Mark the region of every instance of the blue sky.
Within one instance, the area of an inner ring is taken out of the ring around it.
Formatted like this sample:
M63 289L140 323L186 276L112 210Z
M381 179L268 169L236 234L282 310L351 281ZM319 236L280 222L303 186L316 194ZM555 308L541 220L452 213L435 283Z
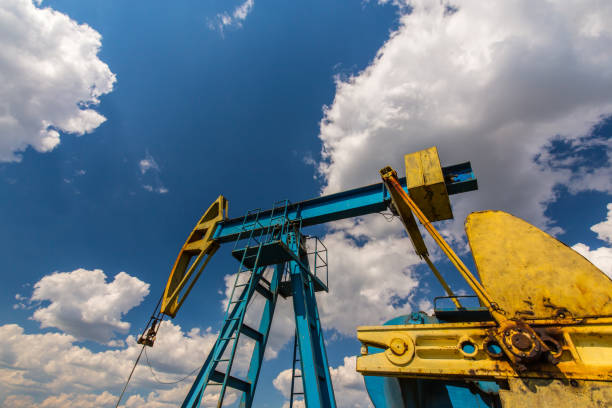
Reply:
M376 182L378 169L390 163L403 172L402 155L437 144L444 165L472 160L481 190L453 198L456 220L439 226L469 262L462 226L468 212L492 208L511 212L551 232L612 275L612 181L611 172L612 58L604 52L612 45L612 33L606 23L612 9L597 3L515 2L492 7L474 2L261 2L113 2L1 0L0 61L0 170L0 257L5 278L1 289L0 330L10 341L0 356L0 400L7 406L113 406L135 355L134 340L158 298L180 246L204 210L221 193L229 199L230 217L286 198L295 201ZM426 309L441 289L412 253L402 228L377 215L313 229L329 247L331 292L318 297L339 406L367 406L360 376L354 372L355 326L377 324L413 309ZM202 363L219 327L227 277L238 268L227 248L221 248L174 322L160 330L159 348L150 352L152 366L162 380L179 379ZM291 353L291 304L281 303L257 395L256 406L281 406L286 400ZM173 406L184 397L190 379L174 387L157 384L143 364L128 391L126 406ZM442 260L441 265L455 289L466 287Z

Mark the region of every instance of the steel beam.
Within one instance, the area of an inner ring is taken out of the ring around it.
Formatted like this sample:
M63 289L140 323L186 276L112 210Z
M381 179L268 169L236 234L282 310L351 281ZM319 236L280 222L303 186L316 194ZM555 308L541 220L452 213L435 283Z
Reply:
M390 200L389 194L382 182L362 187L295 203L288 206L288 218L292 220L301 219L302 227L306 227L363 215L385 211ZM469 162L446 167L442 169L447 190L449 195L460 193L477 189L477 182ZM244 217L239 217L219 222L212 238L221 243L232 241L238 238L244 222ZM271 221L272 208L259 213L257 230L268 227ZM398 180L406 191L406 178L402 178Z

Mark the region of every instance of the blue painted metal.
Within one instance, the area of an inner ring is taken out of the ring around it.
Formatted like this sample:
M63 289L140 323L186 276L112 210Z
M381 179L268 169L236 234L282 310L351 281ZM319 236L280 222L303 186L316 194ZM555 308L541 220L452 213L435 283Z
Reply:
M315 296L314 282L307 266L309 261L306 256L301 256L301 262L291 261L289 267L291 283L293 291L292 295L294 310L299 352L301 364L301 371L305 402L307 407L336 408L336 403L331 380L321 324L319 318ZM301 254L300 247L301 234L291 234L295 238L290 242L290 246L297 254Z
M302 378L301 371L298 375L297 372L296 365L301 362L299 358L298 347L298 336L296 331L294 339L293 357L292 370L292 377L290 391L289 404L289 408L293 408L293 406L295 401L295 397L299 395L304 396L304 392L302 387L302 391L297 391L295 385L296 378Z
M303 245L304 240L299 222L289 222L287 215L288 201L283 205L275 205L271 211L266 228L262 227L259 210L251 211L243 218L233 254L241 262L229 300L222 330L214 346L186 398L182 406L192 408L199 407L205 391L210 387L221 387L218 396L218 407L222 407L225 394L228 386L242 392L240 407L251 407L265 351L281 282L285 276L291 283L296 321L296 329L301 362L303 386L307 407L336 408L321 326L315 299L315 289L324 284L310 272L307 252ZM252 338L255 342L246 379L241 379L232 375L232 368L241 333ZM256 291L266 299L258 330L246 326L244 319L249 302ZM266 267L273 264L274 270L271 281L264 285L263 273ZM246 282L240 277L247 273L251 274Z
M284 264L275 266L272 280L267 288L262 285L263 273L266 267L259 265L262 247L270 240L276 240L284 230L271 222L268 229L259 228L259 211L248 212L244 218L238 238L239 241L246 240L246 247L254 249L250 251L243 251L239 266L226 310L223 327L213 347L182 405L185 408L199 408L203 396L208 387L221 387L218 394L218 407L222 407L225 394L228 387L242 391L241 406L251 407L257 382L278 294L278 287L283 274ZM255 342L246 381L232 375L233 364L241 334L251 337ZM263 294L266 302L258 331L249 327L243 322L249 302L256 291ZM277 218L272 212L271 218L274 222ZM229 346L229 356L224 355ZM278 223L286 224L286 219ZM248 279L244 280L246 274Z
M216 369L219 363L230 363L222 358L228 346L235 340L240 332L240 328L245 309L255 289L254 284L247 290L243 290L238 299L238 302L233 305L228 305L228 311L222 328L214 346L207 358L182 405L183 408L192 408L199 407L203 395L207 385L222 385L219 383ZM256 278L250 281L258 280L262 272L261 267L255 274ZM222 381L226 380L224 375ZM228 377L230 373L226 372Z
M336 404L315 296L316 291L327 290L327 282L323 283L318 275L310 272L308 254L302 247L301 228L342 219L379 212L386 210L390 201L389 195L382 182L368 186L292 204L285 200L274 204L271 209L250 211L243 217L230 219L217 224L213 239L221 243L235 241L233 256L241 262L226 312L223 328L181 407L198 408L205 391L210 386L220 386L218 406L222 406L225 393L229 386L242 392L240 406L249 408L252 404L278 295L282 284L290 285L290 295L293 299L296 327L296 335L304 396L307 407L335 408ZM448 194L452 194L477 189L477 184L469 162L443 169ZM245 380L230 375L241 333L256 341ZM244 318L248 304L255 292L262 294L266 300L261 321L257 330L244 325ZM275 264L273 276L267 288L262 285L264 268ZM251 273L247 283L239 279L242 273ZM449 395L460 395L460 391L448 388ZM321 260L327 268L326 254ZM406 179L401 179L402 186L406 189ZM226 369L220 371L216 369L224 364ZM229 347L229 357L223 357ZM384 387L388 387L390 383L383 382ZM234 300L235 293L240 295ZM283 281L284 275L289 281Z
M390 199L389 195L382 182L366 186L287 205L287 219L292 220L299 220L304 227L330 222L342 219L380 212L386 210ZM449 195L477 189L477 182L469 162L443 168L443 173ZM218 224L213 238L221 242L235 241L242 230L243 218L239 217L227 220ZM274 209L258 212L260 228L267 228L273 221ZM400 183L406 190L406 178L400 178ZM253 214L249 220L254 221Z
M501 406L498 394L499 386L494 382L487 381L473 382L449 381L368 376L364 376L367 391L373 404L377 408L493 408ZM385 323L385 325L428 324L444 323L444 321L420 312L397 317ZM383 352L384 350L372 347L368 347L368 353L374 353ZM468 318L462 321L470 321L468 313Z
M265 348L268 340L278 294L279 285L285 270L285 264L275 265L273 274L270 283L270 291L273 297L272 299L266 298L261 320L257 331L263 335L261 341L256 341L252 355L247 376L247 381L251 386L248 392L243 393L240 404L241 407L249 407L252 405L255 392L265 352Z

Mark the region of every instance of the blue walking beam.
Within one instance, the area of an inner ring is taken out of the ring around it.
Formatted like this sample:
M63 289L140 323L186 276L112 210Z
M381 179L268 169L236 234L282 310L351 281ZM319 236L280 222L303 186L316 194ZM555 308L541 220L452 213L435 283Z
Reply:
M385 211L390 201L390 196L382 182L325 196L315 198L288 205L287 210L287 219L292 220L300 220L302 227L311 226L354 217ZM477 181L472 170L470 162L460 164L442 168L444 183L449 195L470 191L477 189ZM239 217L219 222L212 236L214 240L221 243L234 241L242 231L243 217ZM274 215L273 209L258 212L258 224L256 228L264 229L268 227ZM406 177L399 179L400 184L406 190ZM254 220L254 214L249 217L250 222Z

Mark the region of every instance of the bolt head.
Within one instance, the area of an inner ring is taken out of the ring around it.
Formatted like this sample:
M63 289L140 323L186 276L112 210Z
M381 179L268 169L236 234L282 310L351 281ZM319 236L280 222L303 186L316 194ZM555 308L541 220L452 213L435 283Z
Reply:
M391 340L390 344L390 348L392 352L396 355L401 355L405 353L406 349L406 345L403 339L397 338L395 338Z

